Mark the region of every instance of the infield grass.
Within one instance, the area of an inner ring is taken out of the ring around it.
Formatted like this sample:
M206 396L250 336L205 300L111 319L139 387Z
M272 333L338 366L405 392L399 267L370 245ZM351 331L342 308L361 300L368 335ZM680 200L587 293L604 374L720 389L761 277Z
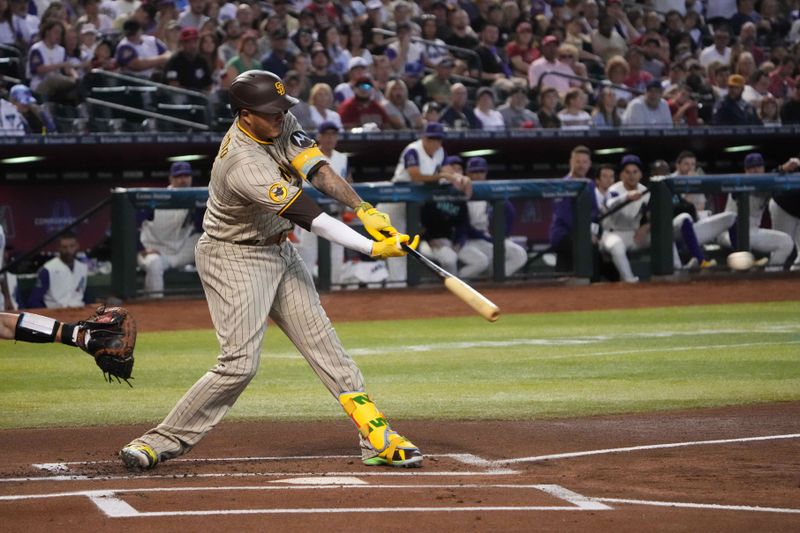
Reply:
M526 419L800 400L800 302L538 314L508 315L493 325L474 317L394 321L341 323L335 328L365 375L369 392L391 419ZM63 346L0 342L0 428L159 422L197 378L213 365L218 347L212 330L139 334L133 386L103 383L99 370L84 353ZM278 327L269 326L260 371L226 419L325 419L342 417L341 410Z

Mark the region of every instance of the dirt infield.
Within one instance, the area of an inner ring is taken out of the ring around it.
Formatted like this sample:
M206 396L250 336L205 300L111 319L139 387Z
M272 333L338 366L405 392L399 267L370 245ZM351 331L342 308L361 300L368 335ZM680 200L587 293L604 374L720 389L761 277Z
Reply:
M426 454L424 469L365 468L355 455L355 439L349 420L319 423L312 430L300 423L222 423L187 457L166 462L153 471L135 476L126 472L114 455L121 445L148 428L142 426L13 430L0 431L0 446L4 460L0 470L0 522L3 531L164 531L168 530L249 531L365 531L632 531L655 530L798 531L800 522L800 401L779 404L556 420L501 422L396 422L397 428L420 445ZM520 286L484 289L506 313L787 300L800 300L800 284L795 277L741 282L718 280L682 284L596 285L585 287ZM443 290L340 293L322 295L333 321L471 314L469 309ZM211 327L204 301L131 303L143 331ZM59 314L65 320L84 316L85 309ZM391 306L362 305L391 296ZM388 309L364 318L359 309Z

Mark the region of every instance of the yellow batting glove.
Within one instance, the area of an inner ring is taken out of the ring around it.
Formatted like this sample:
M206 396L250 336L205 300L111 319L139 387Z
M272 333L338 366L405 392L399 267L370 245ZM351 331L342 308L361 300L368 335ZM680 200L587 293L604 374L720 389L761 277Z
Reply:
M355 211L357 215L370 235L377 241L383 241L388 236L392 236L398 233L396 229L391 224L390 218L387 214L377 210L369 202L362 202Z
M401 257L407 254L406 250L400 244L405 244L412 249L416 249L420 239L417 234L412 241L407 234L396 234L381 241L374 242L372 249L371 256L383 259L394 257Z

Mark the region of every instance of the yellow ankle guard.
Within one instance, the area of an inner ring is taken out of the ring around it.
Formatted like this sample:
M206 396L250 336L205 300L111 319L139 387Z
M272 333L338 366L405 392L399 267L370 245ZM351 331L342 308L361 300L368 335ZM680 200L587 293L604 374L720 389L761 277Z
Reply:
M347 414L352 419L363 438L368 439L374 448L378 451L383 451L388 444L386 437L390 428L382 413L380 413L375 405L366 393L362 392L346 393L339 396L339 401Z

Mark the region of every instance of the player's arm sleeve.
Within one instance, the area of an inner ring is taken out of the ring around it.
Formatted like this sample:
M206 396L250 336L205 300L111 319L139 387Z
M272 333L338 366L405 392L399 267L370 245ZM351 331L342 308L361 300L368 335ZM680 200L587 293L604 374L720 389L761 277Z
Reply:
M357 232L342 222L322 212L312 222L310 229L314 234L345 247L359 252L368 256L372 255L373 242Z

